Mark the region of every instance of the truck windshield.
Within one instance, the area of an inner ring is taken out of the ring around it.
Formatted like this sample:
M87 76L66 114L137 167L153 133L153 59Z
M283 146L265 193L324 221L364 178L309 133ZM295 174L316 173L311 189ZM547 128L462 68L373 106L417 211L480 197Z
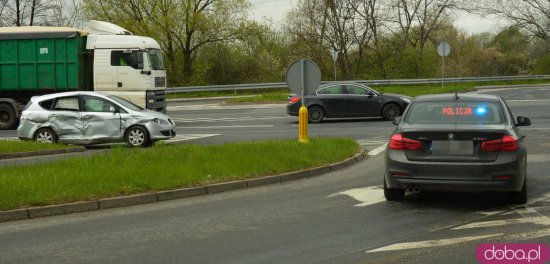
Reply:
M149 49L147 52L149 60L151 67L152 70L165 70L163 62L162 54L160 49Z

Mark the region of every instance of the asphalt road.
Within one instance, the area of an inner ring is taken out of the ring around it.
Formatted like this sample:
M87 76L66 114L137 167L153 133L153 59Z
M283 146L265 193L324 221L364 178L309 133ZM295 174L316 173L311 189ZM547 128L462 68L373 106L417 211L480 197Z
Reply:
M550 160L550 111L550 89L487 91L505 96L515 115L530 116L533 125L524 129L528 151L529 203L524 206L506 205L505 197L487 194L433 193L410 194L405 202L388 202L384 200L381 188L383 171L383 152L379 152L394 127L391 122L379 120L335 120L310 126L310 136L345 136L355 138L371 152L369 158L349 168L315 178L256 188L174 201L115 209L21 221L0 223L0 263L475 263L475 249L481 243L550 243L550 174L547 164ZM236 141L272 138L295 138L298 130L296 117L287 117L283 105L253 106L229 106L212 101L170 104L169 113L177 121L179 140L208 144ZM1 131L0 136L12 138L14 131Z

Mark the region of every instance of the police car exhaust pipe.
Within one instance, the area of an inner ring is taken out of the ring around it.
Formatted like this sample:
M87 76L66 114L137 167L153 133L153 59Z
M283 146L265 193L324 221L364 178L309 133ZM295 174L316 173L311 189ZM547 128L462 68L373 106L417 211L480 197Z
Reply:
M414 186L410 185L408 186L407 187L407 191L410 192L414 192Z
M419 186L415 186L413 191L415 192L413 193L420 193L421 192L421 188Z

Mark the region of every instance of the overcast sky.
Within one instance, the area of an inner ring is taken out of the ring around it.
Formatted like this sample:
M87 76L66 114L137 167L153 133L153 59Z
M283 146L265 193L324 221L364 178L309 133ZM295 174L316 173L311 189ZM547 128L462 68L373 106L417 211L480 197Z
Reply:
M252 3L251 14L252 18L261 21L264 17L272 19L273 23L279 24L284 18L286 14L297 2L296 0L248 0ZM482 32L496 33L501 23L494 19L489 19L464 13L454 22L459 27L464 29L471 34Z

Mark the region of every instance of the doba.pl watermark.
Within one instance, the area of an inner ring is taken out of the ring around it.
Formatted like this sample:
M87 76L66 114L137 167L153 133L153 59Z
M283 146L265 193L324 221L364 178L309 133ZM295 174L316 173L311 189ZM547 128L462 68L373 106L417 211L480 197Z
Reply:
M550 248L545 244L482 244L476 248L476 259L482 264L546 264L550 259Z

